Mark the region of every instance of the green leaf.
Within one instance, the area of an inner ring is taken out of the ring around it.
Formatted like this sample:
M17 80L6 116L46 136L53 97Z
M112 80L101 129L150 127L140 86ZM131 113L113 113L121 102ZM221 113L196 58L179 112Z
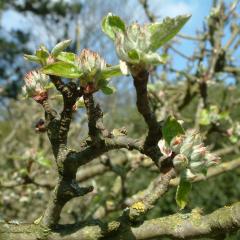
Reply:
M144 62L152 65L165 64L167 59L167 56L166 55L162 56L161 56L157 53L148 53L150 54L145 54L143 60Z
M52 165L51 159L50 161L49 159L45 157L43 152L38 152L36 157L36 161L42 166L48 168L50 168Z
M163 126L162 133L163 133L163 137L169 145L171 141L175 136L182 134L184 134L184 130L181 125L174 117L170 116L169 116Z
M57 63L50 64L42 68L42 72L46 74L58 76L66 78L75 79L76 79L82 76L82 72L80 72L78 68L74 65L69 63L61 62L55 62Z
M76 107L79 108L84 108L85 106L84 101L81 97L76 103Z
M97 86L98 84L98 88L101 88L107 86L109 82L110 81L105 79L101 79L99 80Z
M116 90L114 87L110 86L103 86L102 88L101 86L101 91L106 95L110 95L114 93Z
M35 55L32 55L24 54L24 59L30 61L35 62L40 64L41 63L41 59L38 59L40 58Z
M134 49L133 49L128 52L128 57L133 60L139 60L140 57L139 56L138 52Z
M168 17L164 19L161 23L153 23L148 25L148 28L151 34L151 47L150 47L152 51L155 51L164 44L170 40L176 35L189 19L192 16L188 15L181 15L174 18L170 18Z
M102 30L107 36L113 40L115 40L115 34L120 31L123 32L125 31L125 24L120 17L112 15L112 13L109 13L108 15L103 18L102 23Z
M238 141L238 137L234 135L230 136L229 140L233 143L237 143Z
M44 60L47 58L48 58L49 55L48 52L47 52L44 50L40 49L36 51L36 55L39 59Z
M52 49L51 54L53 57L57 57L60 53L61 52L69 46L70 46L71 42L71 40L65 40L61 42L60 42Z
M102 79L106 79L109 78L123 75L119 65L114 65L116 66L107 67L107 68L102 70L100 74L100 75Z
M180 209L180 210L184 209L187 203L190 191L191 191L191 184L184 176L180 178L180 182L177 188L175 199L177 204Z
M207 109L203 109L200 111L199 118L199 124L202 125L209 125L211 122L211 118L208 110Z
M219 116L221 120L226 120L230 119L230 116L228 111L224 111L220 113Z
M49 57L49 53L45 46L43 44L37 51L36 49L36 53L35 55L39 58L40 62L42 65L46 65L47 59Z
M69 52L60 52L56 58L58 60L69 63L74 63L76 58L76 54Z

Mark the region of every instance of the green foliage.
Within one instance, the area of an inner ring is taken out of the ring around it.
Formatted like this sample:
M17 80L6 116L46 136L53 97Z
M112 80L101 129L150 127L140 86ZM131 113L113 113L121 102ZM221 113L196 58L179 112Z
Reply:
M37 151L36 158L37 163L46 168L50 168L52 165L52 164L51 160L47 158L43 151L39 151L38 153Z
M24 55L25 60L26 60L38 63L39 64L41 64L41 59L38 59L40 58L35 55L31 55L25 54Z
M157 23L145 24L143 27L135 23L130 25L126 28L124 22L117 16L113 16L111 13L102 19L102 29L115 43L116 49L118 56L121 60L131 64L153 65L157 65L162 64L166 62L166 56L161 56L157 53L155 53L156 50L176 35L188 20L191 16L179 16L173 19L169 18L164 19L163 23Z
M113 94L116 90L114 87L106 86L102 86L101 89L104 94L109 95Z
M218 124L221 121L226 121L230 120L230 117L228 112L226 111L222 111L221 113L217 105L212 105L208 108L210 109L203 109L200 111L199 120L199 124L204 125L208 125L212 123Z
M111 13L108 14L108 15L103 18L102 23L102 29L105 34L110 38L113 40L115 40L117 32L124 32L126 27L125 28L125 23L122 21L120 17L116 16L115 16Z
M176 199L177 204L180 209L180 210L184 209L187 203L189 194L191 190L191 184L185 177L181 177L180 180L180 182L177 188L176 195L175 199Z
M53 63L46 66L42 68L42 72L46 74L58 76L66 78L75 79L81 78L79 77L83 75L83 73L79 70L76 65L72 64L73 63L64 62L58 61L60 62Z
M72 41L73 40L65 40L60 42L52 49L51 54L51 55L55 58L64 50L68 47L69 47Z
M120 76L123 74L121 70L119 65L112 66L108 66L102 58L96 53L90 50L84 49L81 53L79 57L73 53L67 52L62 51L69 46L72 40L64 40L56 45L52 50L50 55L46 48L42 46L37 50L35 55L24 55L25 59L31 61L37 62L43 66L41 70L44 74L53 75L65 78L71 79L80 80L80 85L87 88L88 84L92 84L91 88L93 92L98 91L100 88L104 94L109 95L115 92L114 88L108 85L109 79L113 77Z
M166 141L169 145L171 141L175 136L182 134L184 134L184 130L181 125L174 117L170 116L169 116L165 122L163 126L162 133L163 133L163 137Z
M74 64L74 63L76 59L76 55L74 53L68 52L61 52L57 55L56 59L63 62Z
M164 19L161 23L152 23L148 25L148 30L150 31L151 35L151 45L150 47L152 51L155 51L174 37L181 29L189 19L190 19L191 15L181 15L174 18L170 18L168 17Z
M107 69L103 69L100 73L101 79L108 79L113 77L117 77L123 75L119 65L114 65L116 66L112 66L105 68Z

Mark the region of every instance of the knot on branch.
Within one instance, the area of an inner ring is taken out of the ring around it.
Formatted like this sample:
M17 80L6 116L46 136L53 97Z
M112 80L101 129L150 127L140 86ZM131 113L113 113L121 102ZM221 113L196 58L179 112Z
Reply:
M62 199L62 201L66 202L76 197L78 197L86 195L88 193L93 191L93 186L84 187L80 187L76 180L69 180L71 181L62 180L61 184L60 182L61 188L60 186L61 191L58 193L60 194L59 199Z
M35 124L35 130L37 133L41 133L46 132L47 128L44 120L43 119L39 119Z

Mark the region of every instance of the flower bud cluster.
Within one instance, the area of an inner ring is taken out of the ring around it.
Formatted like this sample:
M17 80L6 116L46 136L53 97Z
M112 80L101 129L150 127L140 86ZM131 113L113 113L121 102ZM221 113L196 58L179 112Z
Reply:
M169 144L164 140L160 140L158 145L159 145L161 151L164 156L170 156L174 152L175 156L173 159L173 165L177 172L182 172L180 171L187 170L188 178L194 178L195 174L202 173L206 173L207 168L218 163L220 158L214 154L209 152L209 150L203 145L202 139L200 135L197 131L193 130L189 130L183 135L179 135L173 138Z
M139 61L142 57L143 54L148 52L150 47L151 42L150 41L151 35L149 31L148 30L146 25L142 26L136 23L134 23L126 28L126 30L124 34L122 34L122 32L117 33L116 38L116 50L118 55L121 60L130 63L139 63Z
M50 87L51 85L49 80L49 76L44 74L39 71L31 71L25 75L24 80L25 84L22 89L23 95L26 97L30 97L34 99L35 101L40 103L48 98L48 94L47 91Z
M89 83L91 86L92 90L98 90L99 88L98 84L101 79L100 74L99 74L102 70L106 69L107 65L105 61L99 54L88 49L84 49L81 53L76 59L76 64L78 67L83 72L83 76L81 76L81 83L80 81L81 86L89 88Z

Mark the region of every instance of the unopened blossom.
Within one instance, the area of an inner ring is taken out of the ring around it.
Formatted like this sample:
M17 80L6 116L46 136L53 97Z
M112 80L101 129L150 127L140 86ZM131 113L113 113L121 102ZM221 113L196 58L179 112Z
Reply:
M172 152L171 148L170 147L167 142L163 139L161 139L158 143L158 147L159 147L162 154L167 157L171 156Z
M107 65L105 61L99 54L88 49L84 49L81 53L76 59L76 62L75 62L78 67L83 73L83 74L80 79L80 85L85 88L85 93L91 93L96 91L100 88L99 84L100 80L102 80L100 73L102 70L106 69Z
M174 156L173 161L173 165L175 169L178 173L187 172L189 176L189 180L194 179L196 175L194 174L205 173L209 167L219 163L220 158L214 154L209 152L209 151L202 141L201 135L195 130L189 130L182 134L175 137L171 140L170 145L164 140L160 140L158 144L162 154L168 157L172 155Z
M46 100L48 97L47 89L49 88L49 79L48 75L44 74L39 71L32 71L28 73L27 73L24 78L25 85L24 85L22 90L25 97L30 97L34 99L36 101L40 103L44 100Z
M188 159L185 155L181 154L178 154L174 157L173 162L174 168L179 172L184 169L186 169L188 165Z
M170 145L171 149L175 152L179 152L181 147L183 143L184 137L184 135L179 135L175 137L174 137L171 142Z
M193 150L191 154L191 160L195 162L200 160L200 159L204 158L205 154L206 156L207 149L203 144L199 144L194 146L193 145Z
M115 43L116 41L116 48L117 54L121 60L130 63L138 63L140 59L136 57L135 60L133 56L129 56L132 54L136 51L139 56L150 51L149 49L151 44L150 40L151 36L148 30L146 25L142 26L136 23L133 24L127 27L126 31L123 35L122 33L117 33Z

